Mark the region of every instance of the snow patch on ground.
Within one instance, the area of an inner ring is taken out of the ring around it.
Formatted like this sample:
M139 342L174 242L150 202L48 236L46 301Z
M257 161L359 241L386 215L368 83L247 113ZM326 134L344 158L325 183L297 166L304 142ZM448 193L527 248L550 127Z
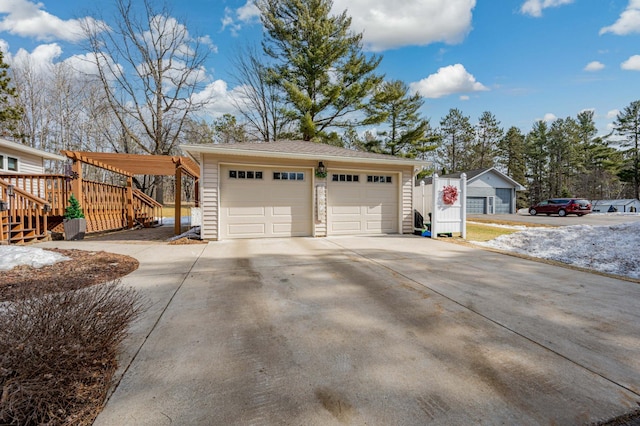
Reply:
M71 260L67 257L55 252L44 250L40 248L20 246L0 246L0 270L10 270L19 265L28 265L36 268L40 268L47 265L51 265L57 262Z
M177 240L183 238L196 239L200 239L200 227L196 226L181 234L167 239L167 241L172 241Z
M640 247L640 222L636 222L609 226L578 225L553 228L531 228L508 235L504 235L487 242L480 242L474 243L483 246L528 255L534 257L557 261L602 272L634 278L640 278L640 260L638 254Z

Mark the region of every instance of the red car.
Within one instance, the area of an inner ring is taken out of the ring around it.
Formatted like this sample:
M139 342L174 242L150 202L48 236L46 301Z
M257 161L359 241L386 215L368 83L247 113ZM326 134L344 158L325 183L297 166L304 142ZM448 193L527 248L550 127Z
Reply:
M577 198L552 198L538 203L530 207L529 213L534 216L539 213L543 213L548 215L557 214L562 217L563 217L569 214L575 214L580 216L591 213L591 204L588 200Z

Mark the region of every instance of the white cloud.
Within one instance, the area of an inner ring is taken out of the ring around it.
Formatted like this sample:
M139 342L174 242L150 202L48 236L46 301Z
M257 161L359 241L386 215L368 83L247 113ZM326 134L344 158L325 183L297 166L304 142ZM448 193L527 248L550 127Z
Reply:
M530 15L536 17L541 17L543 9L553 7L557 7L568 4L573 3L574 0L527 0L521 7L521 13Z
M604 64L598 61L593 61L591 62L585 66L584 70L586 71L593 72L599 71L605 68Z
M342 13L345 9L352 18L352 29L357 32L363 32L363 41L365 48L374 51L381 51L409 45L426 45L436 42L442 42L453 44L461 42L472 29L472 13L477 0L402 0L398 2L386 0L334 0L333 13Z
M465 101L469 100L471 98L467 95L461 95L459 98L460 100Z
M422 97L429 98L438 98L456 93L463 93L489 90L488 88L476 80L474 76L467 72L463 65L456 64L440 68L437 72L418 82L414 82L410 84L411 91L419 93Z
M205 103L205 109L207 113L214 117L219 117L226 113L238 113L234 103L234 99L240 99L242 96L242 88L235 88L230 91L229 92L227 83L223 80L216 80L209 84L201 91L193 95L193 101L197 103Z
M0 21L0 31L6 31L14 35L25 37L32 37L38 40L50 41L53 40L62 40L72 42L78 42L84 38L82 28L83 24L100 25L92 18L63 20L43 10L44 6L42 3L36 3L26 0L17 0L7 1L0 1L0 14L4 15Z
M621 68L624 70L640 71L640 55L633 55L625 61L621 63Z
M11 55L8 59L9 63L19 65L24 65L28 64L41 71L48 69L53 65L55 60L61 56L62 52L62 48L56 43L52 43L50 44L45 44L37 46L33 51L29 52L21 47L14 55Z
M546 113L542 119L539 120L542 121L549 123L550 122L556 121L557 117L555 114L551 113Z
M607 112L606 117L608 119L613 119L617 118L618 115L620 111L618 109L614 109Z
M618 35L625 35L640 32L640 0L630 0L628 6L622 13L616 22L610 26L604 27L600 30L599 34L612 33Z
M259 22L260 12L255 3L254 0L248 0L245 4L239 8L234 10L230 8L225 8L225 15L222 20L222 31L228 28L233 36L237 36L242 27L245 25Z

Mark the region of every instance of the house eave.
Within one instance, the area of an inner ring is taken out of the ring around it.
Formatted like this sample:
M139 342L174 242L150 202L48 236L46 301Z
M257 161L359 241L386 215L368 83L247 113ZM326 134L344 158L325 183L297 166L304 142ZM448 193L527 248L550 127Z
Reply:
M48 160L66 161L68 159L63 156L51 153L34 148L18 143L10 141L0 138L0 147L4 147L10 149L23 153L38 156Z
M210 145L180 145L181 149L192 157L196 162L199 159L192 153L209 154L213 154L221 156L236 156L256 158L290 159L295 160L330 161L341 163L359 163L377 165L391 165L409 167L428 167L431 163L424 161L402 158L384 158L348 157L334 155L315 153L276 152L268 151L236 149L230 146Z

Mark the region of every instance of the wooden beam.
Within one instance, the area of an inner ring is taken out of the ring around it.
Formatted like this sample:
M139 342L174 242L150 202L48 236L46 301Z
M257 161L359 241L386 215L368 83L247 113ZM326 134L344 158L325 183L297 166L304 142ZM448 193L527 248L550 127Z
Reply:
M84 201L82 184L83 178L82 166L82 162L76 159L74 159L72 163L72 178L71 185L72 193L78 201L80 205L83 209L87 209L84 205ZM68 200L65 200L65 207L67 204Z
M175 219L174 226L174 235L181 235L181 193L182 187L181 183L182 175L182 170L180 166L176 165L175 174L175 208L174 215Z
M133 228L134 224L133 198L133 179L130 175L127 178L127 189L126 193L127 201L126 209L127 221L127 226L129 229Z
M91 158L83 154L82 152L68 151L63 150L62 153L74 161L81 161L85 163L96 167L101 168L120 174L127 176L131 176L131 173L108 164L106 164Z

